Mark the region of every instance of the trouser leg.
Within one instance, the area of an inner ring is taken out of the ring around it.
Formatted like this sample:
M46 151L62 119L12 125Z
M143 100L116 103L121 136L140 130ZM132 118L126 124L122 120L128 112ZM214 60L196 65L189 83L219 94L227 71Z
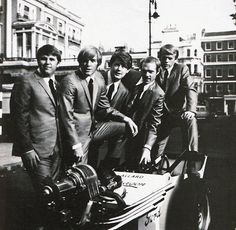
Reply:
M198 149L198 133L197 120L195 117L192 119L182 119L182 126L181 124L183 139L183 146L186 151L194 151L197 155ZM187 173L190 175L198 175L197 168L197 162L196 162L192 160L188 160L187 165Z
M118 138L120 135L124 134L126 130L126 126L125 123L120 122L116 122L111 121L107 122L101 123L97 125L97 129L93 132L93 140L91 141L99 141L109 139L116 137Z
M198 133L197 120L195 117L192 119L182 119L181 121L182 125L181 126L183 138L183 143L184 149L188 150L189 151L198 151Z
M36 226L42 226L46 227L47 225L47 229L52 229L51 224L53 225L53 221L50 216L48 216L45 200L44 200L42 192L43 187L45 184L45 179L47 178L51 178L53 182L56 182L60 174L61 170L61 157L59 154L59 152L55 151L54 154L46 158L41 158L36 169L35 170L31 170L27 169L28 173L30 177L34 188L36 192L36 197L35 206L32 212L33 218L32 216L32 221L34 221Z
M118 122L114 122L110 121L111 122L106 122L98 124L96 129L93 134L93 137L90 150L89 153L90 158L89 162L97 166L98 156L98 152L99 148L103 142L104 140L108 140L108 155L109 153L109 152L113 152L116 146L116 143L118 139L119 139L121 135L125 134L126 128L126 127L125 123ZM106 160L106 165L109 165L109 156Z
M170 118L169 116L165 118L162 119L160 127L157 133L157 139L153 147L151 152L152 154L152 159L153 161L160 156L162 156L163 155L167 144L169 139L169 136L173 127L173 122Z
M90 143L88 157L88 164L92 166L95 170L96 169L98 164L99 150L101 146L104 142L105 141L101 140L99 141L93 141Z

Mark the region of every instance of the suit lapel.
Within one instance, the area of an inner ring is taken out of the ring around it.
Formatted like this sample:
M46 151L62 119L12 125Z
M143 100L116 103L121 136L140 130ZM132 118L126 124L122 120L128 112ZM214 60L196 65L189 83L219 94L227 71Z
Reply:
M94 77L93 92L93 106L92 104L93 108L95 107L95 103L97 99L98 91L98 85L97 81L96 72Z
M118 87L117 91L111 101L114 102L112 101L117 102L118 102L121 95L124 89L124 87L122 83L123 82L120 82Z
M148 102L153 93L152 89L154 85L154 81L153 84L150 85L148 89L144 92L140 101L142 102L140 103L145 103L147 100Z
M41 86L45 91L46 92L53 103L54 106L56 106L56 104L50 89L49 88L45 82L45 80L40 75L37 71L35 74L35 76Z

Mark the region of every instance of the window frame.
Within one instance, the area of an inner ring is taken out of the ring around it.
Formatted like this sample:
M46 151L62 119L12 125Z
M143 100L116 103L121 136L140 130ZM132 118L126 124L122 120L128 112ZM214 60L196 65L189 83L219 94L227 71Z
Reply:
M223 49L222 42L221 41L217 41L216 44L216 50L222 50ZM220 44L220 47L218 47L218 44Z
M223 76L223 72L222 68L218 68L217 70L216 68L216 77L218 78L222 78ZM219 70L221 73L221 75L218 75Z

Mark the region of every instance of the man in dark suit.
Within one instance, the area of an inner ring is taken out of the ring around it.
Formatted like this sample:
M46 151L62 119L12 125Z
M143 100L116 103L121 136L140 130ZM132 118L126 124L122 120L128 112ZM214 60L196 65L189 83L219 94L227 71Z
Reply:
M61 59L60 51L52 45L45 45L39 49L36 55L38 65L38 69L33 74L19 78L14 85L12 92L10 104L11 115L13 124L15 126L14 133L13 155L21 156L24 165L32 180L34 186L37 190L41 188L44 179L49 176L55 181L56 181L59 175L61 163L61 156L62 152L61 145L61 138L58 109L59 107L59 102L57 98L56 91L57 83L54 75L58 64L60 63Z
M33 73L28 76L20 77L15 83L12 92L10 103L11 118L12 118L14 140L12 153L14 155L21 156L23 164L27 171L37 194L36 201L36 205L32 211L32 224L35 225L35 229L44 229L43 225L49 225L47 219L45 219L45 210L41 202L42 188L47 177L51 178L55 183L59 177L61 170L62 149L61 140L61 130L59 112L59 101L58 101L56 88L58 83L55 79L55 72L57 67L61 60L60 50L51 45L45 45L38 50L36 56L38 64L38 69Z
M132 58L129 53L122 51L116 51L112 56L110 60L110 64L111 68L107 72L103 73L103 76L105 80L105 82L107 86L107 96L111 106L121 112L124 112L124 110L126 106L129 93L128 89L123 84L122 80L126 75L129 71L132 66Z
M134 90L135 87L137 83L141 78L141 74L140 71L135 70L130 67L127 72L125 76L122 78L122 82L126 88L130 91Z
M88 149L91 139L98 141L123 134L126 130L126 125L129 127L132 134L136 135L137 131L137 127L131 119L111 107L107 98L105 82L101 74L96 70L101 63L102 57L100 52L96 47L88 46L81 50L78 56L79 69L75 72L63 79L61 83L62 117L69 139L69 144L77 161L86 163L88 159ZM108 121L97 123L95 119L95 114L99 112L102 119Z
M129 92L122 82L122 80L132 66L132 58L128 52L122 51L116 51L112 56L110 60L110 64L111 68L106 72L102 72L105 82L107 88L107 92L106 94L111 106L117 110L123 113L125 112L127 105L129 94ZM108 150L105 159L101 162L100 167L113 168L119 165L122 151L121 150L125 142L121 138L108 141ZM103 142L102 143L96 142L92 142L91 149L90 153L95 156L98 155L99 146L101 146ZM95 157L91 157L94 161ZM95 165L97 164L95 160L94 164Z
M131 117L138 127L139 133L133 138L129 138L127 142L126 149L126 163L127 168L133 170L137 169L139 163L147 163L151 161L151 151L157 137L157 133L161 122L162 110L163 112L164 93L160 86L159 86L155 80L160 67L160 61L156 58L150 56L144 59L141 63L141 75L142 77L131 94L127 108L127 115Z
M183 64L178 64L176 61L178 57L178 50L172 44L168 44L161 47L158 55L160 59L161 63L162 70L158 76L157 81L164 91L165 93L164 113L162 119L160 129L158 133L158 140L156 145L155 152L156 156L162 155L166 146L170 133L173 127L180 126L182 130L183 136L183 146L185 150L194 151L198 151L198 137L197 122L195 114L196 114L197 98L197 91L194 84L194 80L192 76L190 76L189 71L187 66Z

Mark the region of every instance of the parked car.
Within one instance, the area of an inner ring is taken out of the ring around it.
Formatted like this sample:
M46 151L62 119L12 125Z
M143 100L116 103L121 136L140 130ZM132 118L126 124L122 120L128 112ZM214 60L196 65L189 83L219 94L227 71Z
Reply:
M203 119L207 118L210 114L209 111L208 111L206 106L202 105L198 105L197 108L197 118L199 119Z

